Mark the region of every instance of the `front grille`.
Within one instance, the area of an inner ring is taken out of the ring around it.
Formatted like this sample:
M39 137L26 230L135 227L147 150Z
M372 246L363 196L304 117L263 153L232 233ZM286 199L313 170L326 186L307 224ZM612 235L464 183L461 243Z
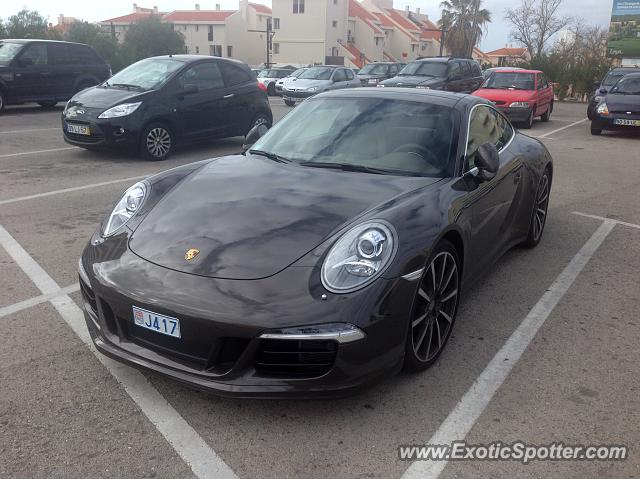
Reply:
M336 342L331 340L298 340L276 339L262 339L256 357L255 368L258 373L265 376L270 376L300 378L309 378L321 376L330 371L335 361L338 346Z
M87 285L81 278L79 281L81 293L82 297L84 301L90 308L94 315L98 314L96 297L89 285Z
M307 98L314 95L316 93L301 91L294 91L288 90L283 92L286 94L284 95L293 98Z

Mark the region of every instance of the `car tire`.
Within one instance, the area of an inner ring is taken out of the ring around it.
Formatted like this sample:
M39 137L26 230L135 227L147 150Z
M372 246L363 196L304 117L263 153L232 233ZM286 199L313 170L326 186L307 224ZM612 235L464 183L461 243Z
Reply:
M267 92L268 96L273 96L276 94L275 89L275 85L272 81L267 87Z
M525 129L531 129L533 125L534 120L534 116L535 106L531 111L529 116L527 120L526 121L522 123L522 128Z
M140 139L140 155L145 159L151 161L161 161L167 159L174 149L174 136L169 127L162 123L151 123L144 129Z
M4 110L6 103L6 97L3 91L1 89L0 91L0 112L1 114Z
M600 136L602 133L602 129L597 127L598 126L594 126L593 121L590 128L591 135L596 136Z
M523 244L526 248L532 248L538 245L543 235L547 217L551 183L551 176L549 170L546 168L539 182L532 210L528 234Z
M48 109L52 108L56 106L58 102L56 101L51 100L49 101L40 101L36 103L41 106L43 108Z
M554 104L552 100L547 110L542 116L541 118L542 122L548 122L553 111L553 108Z
M295 106L295 102L290 101L288 100L284 100L285 105L291 107Z
M259 113L253 118L251 123L249 127L245 133L245 137L251 129L261 124L266 124L267 128L271 128L272 124L272 121L270 117L265 113Z
M451 334L456 318L460 293L461 274L460 261L457 250L450 242L443 240L436 247L430 256L416 290L409 318L403 368L409 371L421 371L427 369L435 363L444 349Z
M593 115L592 108L589 106L587 109L587 117L589 121L593 120Z

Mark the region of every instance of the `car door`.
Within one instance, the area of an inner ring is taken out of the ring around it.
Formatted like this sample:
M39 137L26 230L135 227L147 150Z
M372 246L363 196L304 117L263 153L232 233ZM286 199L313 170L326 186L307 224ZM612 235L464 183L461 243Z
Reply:
M346 87L348 88L352 88L359 87L361 86L361 82L356 77L352 69L345 69L346 81Z
M43 42L33 42L26 46L12 63L15 68L14 72L15 84L13 97L18 101L39 100L53 96L51 93L51 73L48 56L47 44Z
M225 103L224 108L229 110L228 122L232 134L243 135L247 133L251 124L253 117L256 113L253 107L254 98L259 93L255 86L255 82L248 71L240 67L229 62L220 62L219 66L221 70L225 84L225 92L223 96Z
M537 93L539 105L539 113L542 114L550 109L551 102L553 98L553 94L552 90L549 86L548 82L544 73L539 73L537 76Z
M228 118L231 113L231 101L233 96L226 91L222 73L216 61L207 61L192 65L178 75L175 84L175 106L173 110L176 115L176 123L179 127L184 139L193 139L211 136L223 136L230 130Z
M472 187L468 199L468 204L472 212L470 250L470 257L477 258L476 263L470 266L476 272L495 260L504 250L514 238L522 234L523 227L520 213L522 209L523 161L522 157L513 154L508 147L514 135L514 130L510 123L495 109L487 105L476 105L470 115L467 140L467 149L465 157L464 172L468 173L475 168L475 156L479 147L488 142L495 144L498 149L500 158L500 166L496 176L487 181L481 181L472 175Z
M328 88L333 89L341 89L347 87L347 78L346 74L345 69L337 68L333 73L332 78L333 84Z
M68 98L72 95L76 77L79 72L76 70L81 67L80 62L75 52L70 45L63 43L50 43L47 45L49 62L51 68L50 83L50 92L59 98Z

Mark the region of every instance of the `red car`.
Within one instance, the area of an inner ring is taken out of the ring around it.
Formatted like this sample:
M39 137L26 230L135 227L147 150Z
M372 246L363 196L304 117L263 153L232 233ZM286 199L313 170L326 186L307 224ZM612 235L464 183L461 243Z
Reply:
M473 95L487 99L493 102L498 109L502 112L513 122L521 123L524 128L531 128L535 117L541 117L543 122L548 121L553 110L554 95L553 88L542 71L534 70L512 69L514 70L502 70L494 71L486 80L480 89L473 93Z

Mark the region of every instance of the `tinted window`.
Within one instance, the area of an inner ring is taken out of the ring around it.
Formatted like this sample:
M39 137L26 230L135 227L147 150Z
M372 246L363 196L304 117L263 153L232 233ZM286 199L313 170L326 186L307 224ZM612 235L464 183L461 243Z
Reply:
M449 65L449 72L448 74L450 79L457 79L461 77L462 73L461 69L460 64L459 62L451 62Z
M96 53L90 48L86 46L53 43L48 45L50 63L58 65L84 65L93 64L101 62Z
M447 70L447 64L443 62L436 62L421 61L417 62L413 62L406 65L399 74L401 76L414 76L441 77L445 77Z
M333 72L333 68L319 67L313 67L306 70L300 75L299 79L310 79L325 80L329 80Z
M538 89L543 89L547 87L547 82L546 78L544 74L540 73L538 76Z
M640 95L640 76L635 76L631 77L627 76L628 77L623 78L612 88L611 92L614 93L626 94L635 95Z
M491 89L502 89L525 90L534 90L534 74L532 73L506 72L500 71L494 71L486 81L483 87Z
M448 107L426 103L369 97L365 98L312 98L302 103L277 124L254 145L255 149L271 152L311 167L326 163L376 168L391 174L405 174L436 177L450 177L457 135L457 127L453 111Z
M179 82L182 87L189 84L195 84L198 88L199 91L207 90L224 87L224 83L222 75L217 63L208 62L204 63L198 64L190 68L180 75Z
M482 145L488 142L493 143L500 151L510 141L513 131L512 127L504 117L492 108L485 106L478 106L473 111L470 119L467 146L467 156L465 162L465 172L475 166L475 158L478 148Z
M0 42L0 64L5 65L11 62L15 56L20 50L24 46L22 43Z
M472 76L478 77L476 76L482 76L482 71L480 66L477 62L473 62L471 63L472 67Z
M359 72L360 74L383 75L387 73L388 65L371 63L363 67Z
M42 43L33 43L28 45L20 56L20 60L30 60L33 65L48 65L48 55L47 48L46 44Z
M351 70L345 70L346 74L347 81L348 80L353 80L355 77L354 72Z
M472 75L469 62L460 62L462 76L466 78L472 76Z
M339 70L336 70L334 75L333 76L333 80L336 82L341 82L346 81L347 77L346 76L345 70L341 69L337 69Z
M219 65L226 83L229 86L250 82L252 81L250 73L235 65L230 64L223 62Z

